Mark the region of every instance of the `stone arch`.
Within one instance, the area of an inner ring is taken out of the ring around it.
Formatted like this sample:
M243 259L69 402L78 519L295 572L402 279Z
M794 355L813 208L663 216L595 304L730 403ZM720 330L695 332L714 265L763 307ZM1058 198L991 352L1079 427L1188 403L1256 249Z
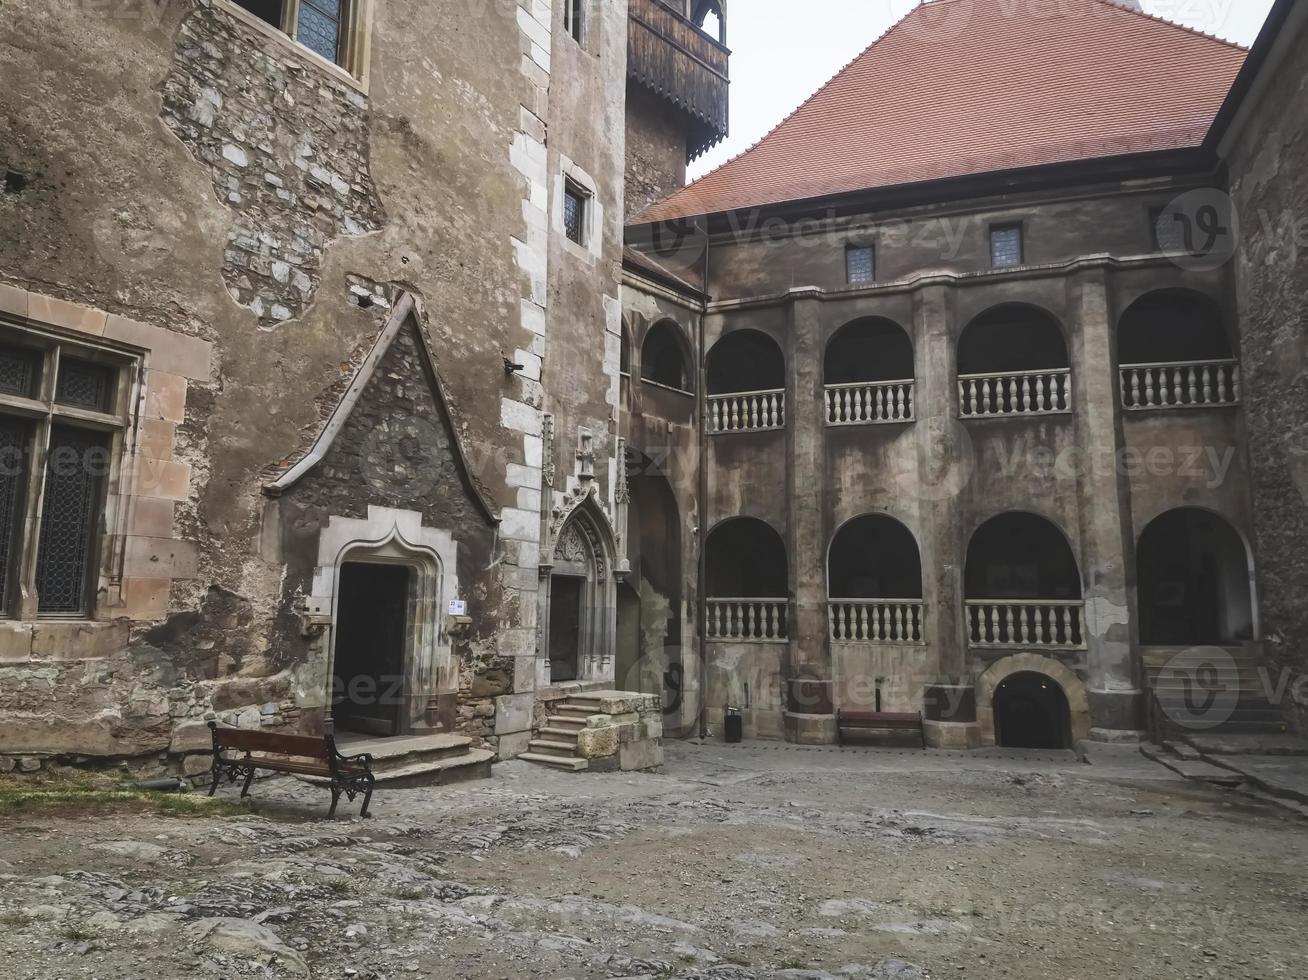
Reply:
M994 708L995 694L1000 684L1009 677L1023 673L1041 674L1058 684L1066 698L1069 716L1070 732L1073 746L1089 737L1091 727L1088 692L1084 683L1069 667L1054 659L1032 653L1017 653L997 661L981 674L976 683L977 719L981 744L993 747L996 743Z
M1046 309L1027 303L1008 303L992 307L971 320L959 336L957 347L957 371L960 376L1004 374L1029 370L1044 371L1069 368L1070 362L1066 330L1058 318Z
M1163 511L1147 522L1136 544L1136 596L1141 646L1237 645L1259 636L1258 609L1254 556L1246 535L1222 514L1208 508L1182 507Z
M542 683L611 679L614 657L617 600L616 587L619 574L617 539L610 521L593 491L577 495L568 505L555 511L540 569L542 578L538 610Z
M689 346L681 329L675 320L665 318L652 325L642 340L641 349L640 375L642 380L681 391L692 391L690 366L693 362Z
M709 351L706 360L707 394L714 395L781 389L785 387L785 356L779 344L770 335L754 329L744 328L727 333L716 342Z
M1117 346L1118 364L1124 367L1145 364L1228 360L1235 357L1234 338L1219 304L1207 295L1188 288L1163 288L1145 293L1132 302L1117 323Z
M908 333L898 322L885 317L871 316L853 320L840 327L831 337L826 346L824 361L824 384L828 386L861 382L882 382L912 380L915 376L914 345Z

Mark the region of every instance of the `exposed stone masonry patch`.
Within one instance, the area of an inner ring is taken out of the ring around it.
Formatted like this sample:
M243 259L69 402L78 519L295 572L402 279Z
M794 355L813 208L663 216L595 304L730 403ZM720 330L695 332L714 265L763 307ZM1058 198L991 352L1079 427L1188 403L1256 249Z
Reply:
M235 220L224 252L223 279L236 302L254 312L267 327L298 317L312 300L320 280L324 249L338 236L367 234L380 228L385 216L369 171L369 108L366 96L214 8L211 0L195 0L196 8L179 31L172 69L164 84L161 118L202 164L209 166L216 196L232 211Z

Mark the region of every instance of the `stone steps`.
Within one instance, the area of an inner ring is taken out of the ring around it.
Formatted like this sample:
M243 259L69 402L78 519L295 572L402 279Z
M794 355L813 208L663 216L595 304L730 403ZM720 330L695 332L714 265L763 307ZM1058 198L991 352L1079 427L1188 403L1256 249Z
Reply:
M546 725L539 730L542 735L547 736L557 741L568 742L575 746L579 732L586 730L583 728L576 728L558 727L554 725Z
M490 777L495 755L493 751L472 748L473 740L467 736L439 733L435 734L382 738L345 734L337 737L337 747L343 755L369 754L373 756L373 769L377 789L399 789L435 786ZM330 781L315 777L296 777L315 785L326 786Z
M536 738L529 741L529 748L532 753L537 754L563 757L568 758L576 758L576 742L570 742Z
M519 759L568 771L585 771L588 767L588 761L580 758L549 755L532 752L527 752L518 756Z
M1243 781L1240 775L1198 759L1182 758L1172 753L1162 746L1144 742L1141 746L1141 752L1147 757L1186 778L1228 788L1240 785Z
M587 725L586 717L576 716L569 716L551 715L547 717L547 726L553 729L564 730L575 732L583 730Z

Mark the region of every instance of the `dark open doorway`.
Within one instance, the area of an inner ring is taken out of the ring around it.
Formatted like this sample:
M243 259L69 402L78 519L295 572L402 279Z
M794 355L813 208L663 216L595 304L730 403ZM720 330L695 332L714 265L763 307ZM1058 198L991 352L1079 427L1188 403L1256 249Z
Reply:
M1063 749L1071 747L1070 712L1066 696L1060 685L1048 676L1033 672L1024 672L1011 675L998 685L993 698L996 744L1002 747L1044 749Z
M550 670L552 683L576 680L579 674L579 666L582 637L582 606L586 582L581 578L557 575L551 581L549 632Z
M332 719L337 729L382 736L404 734L407 724L402 713L406 690L405 653L407 645L411 573L408 566L349 562L340 568L336 628Z

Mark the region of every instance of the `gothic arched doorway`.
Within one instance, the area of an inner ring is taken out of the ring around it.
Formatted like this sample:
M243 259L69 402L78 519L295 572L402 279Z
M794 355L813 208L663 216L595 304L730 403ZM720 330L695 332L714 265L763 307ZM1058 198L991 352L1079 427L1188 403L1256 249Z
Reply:
M592 494L587 494L572 503L558 518L549 560L542 564L543 578L539 610L543 657L547 665L547 683L601 679L611 666L615 642L616 584L613 576L616 548L610 522Z

